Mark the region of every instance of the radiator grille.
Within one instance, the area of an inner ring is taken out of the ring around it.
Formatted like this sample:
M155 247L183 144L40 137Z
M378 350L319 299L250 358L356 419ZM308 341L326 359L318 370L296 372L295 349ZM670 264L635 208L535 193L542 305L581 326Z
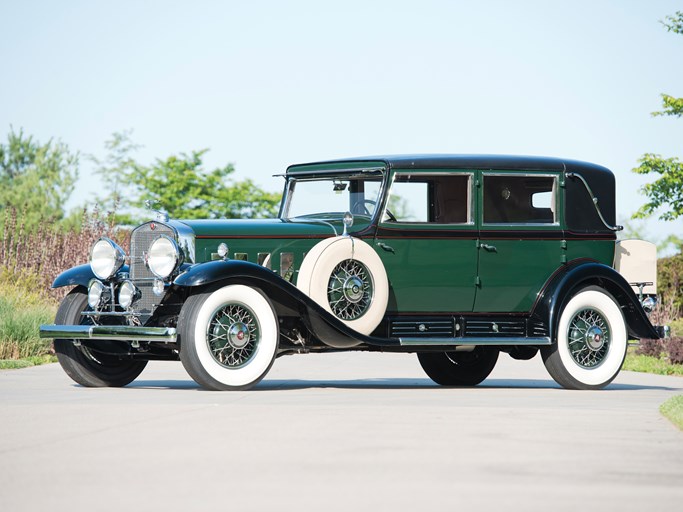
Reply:
M135 309L140 315L145 316L151 315L160 302L162 298L155 295L152 290L154 275L145 264L145 256L152 242L161 235L166 235L175 239L175 234L172 228L157 222L152 222L141 225L131 233L130 267L130 278L141 293L141 297L135 304Z

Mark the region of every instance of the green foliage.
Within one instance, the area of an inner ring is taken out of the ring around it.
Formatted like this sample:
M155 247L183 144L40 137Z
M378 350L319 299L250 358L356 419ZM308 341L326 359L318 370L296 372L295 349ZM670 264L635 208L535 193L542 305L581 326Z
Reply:
M665 206L668 208L660 214L659 218L663 220L674 220L683 214L683 162L675 157L665 159L659 155L648 153L639 158L640 165L632 170L639 174L657 174L662 176L651 183L646 184L640 189L650 200L634 214L634 218L644 218L650 216L660 208Z
M38 329L40 325L52 322L56 311L56 306L54 302L45 299L41 292L40 288L26 287L25 280L23 285L16 282L11 282L5 275L0 282L0 359L21 359L33 356L43 356L51 353L51 341L38 338Z
M680 429L683 430L683 395L677 395L664 402L660 407L660 412Z
M675 364L671 364L666 357L656 357L645 355L640 355L633 353L630 349L623 364L623 370L632 371L662 375L683 376L683 365Z
M680 34L683 34L683 12L678 11L673 15L666 16L665 21L660 22L667 28L668 31Z
M663 111L656 111L651 114L653 117L664 116L670 116L679 117L683 116L683 98L676 98L666 94L661 94L663 107Z
M652 174L660 176L653 182L645 185L641 188L641 192L648 198L648 202L639 209L632 217L637 218L643 218L651 215L662 208L659 218L666 221L676 219L683 214L683 162L675 157L667 158L651 153L646 153L639 160L639 166L633 169L633 172L645 175ZM652 113L653 116L668 116L681 117L683 113L683 98L678 98L662 93L662 105L663 109ZM678 11L674 15L668 16L662 23L669 31L679 34L683 34L683 12Z
M72 153L65 144L51 140L44 144L34 140L33 136L25 136L23 130L17 132L11 127L5 144L0 143L0 210L12 208L25 212L25 227L30 230L42 221L51 223L62 219L64 204L72 193L78 174L79 157L77 153ZM5 220L0 217L0 225Z
M136 166L128 181L136 192L136 198L131 202L134 207L143 208L145 200L150 200L159 205L174 218L200 219L273 217L277 214L280 198L279 194L265 192L255 185L251 180L233 181L229 178L235 168L230 164L210 171L204 170L202 159L207 150L193 152L189 155L183 153L171 156L164 160L158 160L150 167Z
M683 295L680 293L683 285L683 254L678 254L665 258L660 258L657 263L657 267L658 291L662 304L669 304L673 306L672 316L678 318L683 312Z
M232 163L209 171L203 167L203 158L208 150L194 151L189 154L182 153L163 159L157 159L153 165L145 166L136 162L130 154L140 147L130 141L130 132L114 133L105 146L109 155L102 161L93 159L98 166L97 172L105 182L110 193L104 203L108 211L128 212L116 214L117 223L134 224L147 217L139 212L145 205L145 201L152 201L155 206L168 212L172 218L196 219L201 218L254 218L276 216L281 194L265 192L250 180L234 181L231 177L235 170Z

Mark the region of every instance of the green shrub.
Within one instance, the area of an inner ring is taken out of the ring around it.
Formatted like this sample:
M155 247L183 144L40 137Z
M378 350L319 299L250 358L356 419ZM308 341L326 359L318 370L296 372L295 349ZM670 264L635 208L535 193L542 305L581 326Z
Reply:
M48 297L39 287L25 287L26 283L38 278L32 278L26 272L16 273L10 273L6 268L0 272L0 359L22 359L34 356L42 356L52 353L51 340L41 339L38 336L39 325L53 322L56 310L56 302ZM11 280L11 275L15 275L15 280Z

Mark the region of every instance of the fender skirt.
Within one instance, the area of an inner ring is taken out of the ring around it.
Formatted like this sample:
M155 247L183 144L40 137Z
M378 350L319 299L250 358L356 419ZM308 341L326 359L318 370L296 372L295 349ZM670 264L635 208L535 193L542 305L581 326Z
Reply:
M349 348L363 344L384 347L397 347L401 345L398 339L388 339L364 335L352 329L324 309L295 286L271 270L251 262L239 260L218 260L192 266L174 280L174 285L178 287L194 287L225 283L244 284L262 289L270 299L281 307L292 310L294 314L300 315L313 335L328 345L335 348Z
M579 289L593 285L603 288L613 296L622 310L630 339L650 338L655 339L660 337L658 333L649 320L631 287L621 274L609 266L594 262L570 264L565 267L549 280L536 303L531 315L541 319L548 319L548 323L551 339L556 339L556 330L562 310L566 304Z

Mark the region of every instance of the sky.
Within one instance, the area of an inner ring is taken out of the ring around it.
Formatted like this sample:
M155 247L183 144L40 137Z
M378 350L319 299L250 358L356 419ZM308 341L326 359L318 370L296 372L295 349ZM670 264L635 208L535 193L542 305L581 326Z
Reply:
M660 93L683 96L683 36L668 33L659 21L683 8L683 2L666 0L478 1L240 1L75 1L0 0L0 140L5 140L11 126L44 141L58 138L83 155L105 156L104 142L115 132L132 129L132 139L143 147L134 155L143 164L178 153L210 148L204 160L208 169L234 163L236 179L251 178L267 190L280 191L283 179L271 177L291 164L341 157L410 153L485 153L555 156L603 164L617 174L617 215L623 222L646 201L638 188L651 179L630 172L645 152L683 157L683 120L649 116L660 107ZM75 207L102 191L92 165L83 157L80 179L69 205ZM652 220L639 226L653 242L683 231L683 220L668 223Z

